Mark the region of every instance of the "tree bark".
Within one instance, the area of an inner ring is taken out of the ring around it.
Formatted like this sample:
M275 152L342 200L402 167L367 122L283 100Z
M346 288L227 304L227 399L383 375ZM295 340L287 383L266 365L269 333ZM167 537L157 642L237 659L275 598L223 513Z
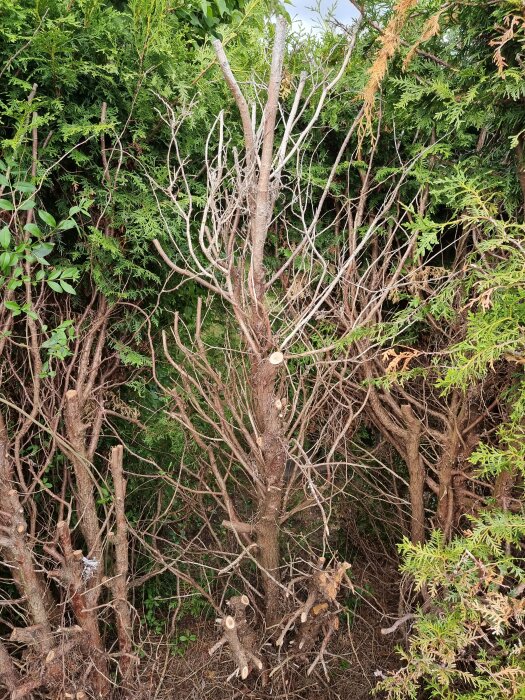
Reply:
M113 538L115 547L115 570L111 585L116 618L116 624L121 656L120 665L122 674L125 678L129 671L132 649L132 624L128 599L127 580L129 563L128 552L128 541L127 523L125 513L125 505L126 483L123 473L123 445L112 448L110 462L114 488L114 499L116 526L116 531Z
M0 415L0 488L4 491L5 495L2 501L2 506L6 519L6 525L0 529L6 534L0 538L0 547L5 563L10 566L14 582L21 595L26 598L27 606L32 624L38 628L39 632L38 637L43 651L47 652L53 647L50 616L56 612L53 600L41 575L36 573L32 549L27 539L27 525L24 515L24 510L22 506L16 489L10 488L13 484L13 471L9 462L8 449L8 437L4 419Z
M259 553L258 557L262 571L265 600L265 619L267 627L272 627L279 622L281 613L280 606L281 591L280 584L280 545L279 541L281 508L282 498L281 487L269 482L265 498L262 503L260 517L256 526L257 544Z
M70 389L66 394L65 419L67 437L72 449L70 456L75 474L77 512L80 527L88 548L88 556L100 562L101 556L100 525L97 514L97 510L94 493L94 485L90 471L85 441L87 426L83 423L82 408L78 392Z
M497 475L494 487L494 499L499 509L508 510L515 482L515 475L514 470L506 469Z
M4 644L0 640L0 688L3 684L11 694L16 689L19 678L12 660Z
M275 390L277 367L266 357L255 366L253 376L253 395L256 423L259 433L258 440L260 447L262 467L266 491L259 497L259 512L256 527L258 556L262 569L265 597L266 624L272 626L278 622L280 614L280 569L280 548L279 543L280 521L282 506L282 488L286 459L286 453L278 397Z
M406 460L409 473L409 489L411 509L410 515L411 533L411 540L413 544L423 543L425 539L425 520L424 499L425 471L420 453L421 424L414 414L410 405L406 404L401 406L401 410L405 418L407 429Z

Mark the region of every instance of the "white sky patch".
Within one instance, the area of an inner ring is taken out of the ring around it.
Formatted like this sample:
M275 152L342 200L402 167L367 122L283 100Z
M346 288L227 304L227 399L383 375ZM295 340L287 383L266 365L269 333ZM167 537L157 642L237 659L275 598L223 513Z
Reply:
M294 0L287 5L287 9L293 19L293 23L296 28L311 32L319 31L322 20L326 18L330 13L340 22L346 25L350 25L354 19L358 16L358 12L349 0Z

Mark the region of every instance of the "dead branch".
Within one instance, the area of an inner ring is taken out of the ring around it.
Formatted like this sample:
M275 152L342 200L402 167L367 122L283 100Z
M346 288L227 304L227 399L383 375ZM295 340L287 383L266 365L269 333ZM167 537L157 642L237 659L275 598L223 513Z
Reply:
M109 538L114 541L115 553L115 572L111 579L111 586L115 611L120 653L122 654L120 665L124 676L128 674L132 648L132 626L128 596L127 580L129 567L128 546L128 531L125 510L126 483L123 472L123 446L119 445L111 449L110 466L113 480L114 490L115 518L116 532Z

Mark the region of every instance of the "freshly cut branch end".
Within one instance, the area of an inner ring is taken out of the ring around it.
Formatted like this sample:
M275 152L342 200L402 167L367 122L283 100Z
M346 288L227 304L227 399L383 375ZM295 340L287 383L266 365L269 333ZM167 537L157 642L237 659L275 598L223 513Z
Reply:
M282 364L284 360L284 356L282 352L278 351L276 351L270 355L269 360L270 364L274 365L275 366Z
M209 651L210 656L227 643L233 659L237 666L234 675L239 675L244 681L254 667L260 671L264 668L263 662L255 652L257 640L256 634L246 620L246 609L249 605L249 598L245 595L232 597L228 602L233 614L216 620L223 630L223 636Z

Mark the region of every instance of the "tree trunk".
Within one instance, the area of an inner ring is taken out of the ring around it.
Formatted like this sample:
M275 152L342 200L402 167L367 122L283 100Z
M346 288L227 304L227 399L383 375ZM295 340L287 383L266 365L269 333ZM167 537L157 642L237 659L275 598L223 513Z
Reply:
M272 626L278 622L280 613L280 572L279 568L280 560L279 534L282 503L282 486L286 461L286 452L282 427L280 400L276 393L277 366L282 363L282 355L277 354L254 364L253 383L254 412L259 433L258 438L260 449L261 470L263 474L265 486L264 495L260 498L258 519L256 527L259 561L263 570L266 622L268 626Z
M279 521L281 512L282 494L281 487L275 484L269 484L262 504L260 517L256 527L259 561L263 574L263 582L265 598L265 619L267 627L271 627L279 623L281 610L280 600L281 596L280 579L280 545L279 541L280 525Z
M115 569L111 584L114 602L117 632L121 657L119 665L123 677L126 678L129 672L132 650L132 623L128 598L128 591L127 580L129 564L128 549L128 531L125 510L126 483L123 472L123 446L119 445L111 449L110 466L113 478L116 531L112 537L115 547Z
M409 473L409 490L411 509L410 515L411 533L411 540L413 544L423 543L425 539L425 520L424 497L425 471L420 453L420 446L421 426L409 405L405 404L401 407L407 426L406 460Z

